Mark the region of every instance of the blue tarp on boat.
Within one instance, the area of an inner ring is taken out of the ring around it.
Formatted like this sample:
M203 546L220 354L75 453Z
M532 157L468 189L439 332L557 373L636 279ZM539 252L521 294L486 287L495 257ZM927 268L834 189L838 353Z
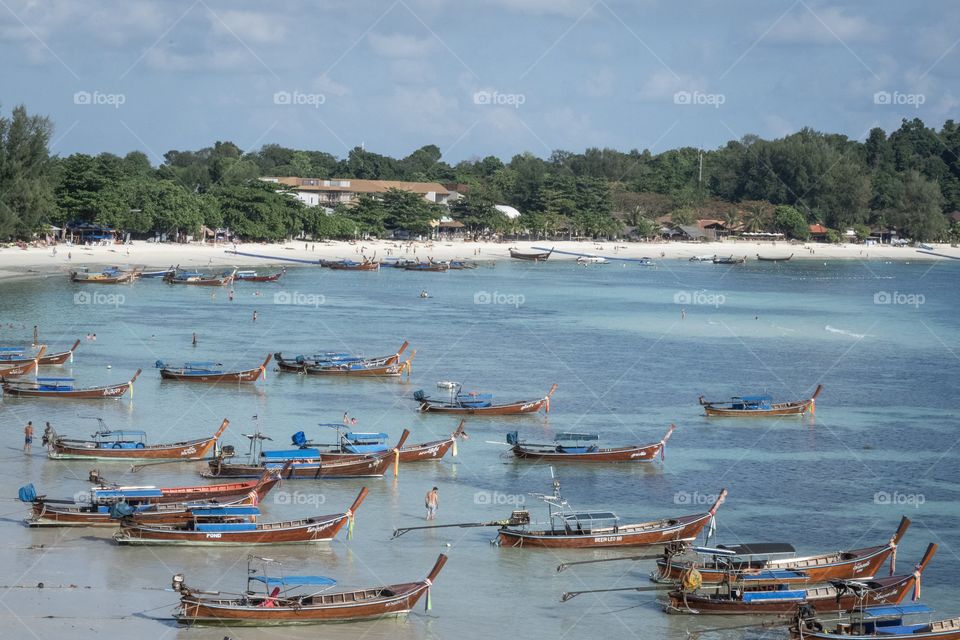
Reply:
M211 523L207 524L196 524L196 531L207 532L234 532L255 531L258 526L254 523Z
M328 577L311 575L287 575L289 576L278 577L256 576L250 577L251 580L259 582L271 588L279 586L281 587L304 586L332 586L336 585L336 580Z

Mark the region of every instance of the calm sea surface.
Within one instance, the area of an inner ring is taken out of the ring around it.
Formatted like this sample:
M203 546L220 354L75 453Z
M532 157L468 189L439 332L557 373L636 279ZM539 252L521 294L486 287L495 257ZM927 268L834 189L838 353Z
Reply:
M575 507L614 510L628 523L703 511L722 487L731 492L718 517L718 543L784 541L809 554L885 543L904 513L914 521L899 551L898 571L909 571L930 541L941 545L923 580L924 600L944 614L960 615L960 473L957 462L960 427L960 264L792 263L731 267L668 261L657 267L503 263L470 271L442 273L347 273L308 268L292 270L277 284L238 283L232 303L224 290L172 287L153 280L122 287L81 288L61 278L0 284L0 344L28 344L34 323L54 352L87 335L73 364L45 375L73 375L82 386L126 380L139 366L144 369L132 400L77 403L4 398L0 406L5 431L0 479L2 519L0 636L14 638L392 638L687 638L689 632L756 621L665 615L650 592L585 595L561 605L562 591L646 585L651 562L609 563L556 573L558 562L604 556L593 552L551 552L493 547L494 529L445 529L389 539L395 526L423 524L423 496L434 484L440 488L440 524L501 519L522 504L542 518L544 505L528 493L550 491L550 467L512 461L498 442L512 429L534 442L568 430L598 432L607 444L655 442L672 422L678 425L662 464L555 468L565 496ZM180 629L168 619L177 598L166 589L174 573L183 572L191 586L235 592L244 589L247 548L118 548L107 529L26 529L26 508L14 499L18 487L32 481L40 494L66 498L85 488L91 466L113 481L128 484L187 485L201 482L195 464L160 465L132 474L129 464L58 462L46 459L38 440L45 420L73 437L93 433L98 415L112 428L143 429L159 443L210 434L225 416L232 421L224 440L244 453L255 415L278 449L299 429L322 443L333 433L317 423L338 422L345 411L358 418L358 429L388 432L392 439L409 427L412 443L443 437L457 426L454 417L417 414L410 395L419 388L438 396L437 381L461 381L467 390L491 391L501 400L539 397L557 382L550 416L467 420L468 441L442 463L401 466L399 478L285 483L264 503L265 520L344 511L362 485L372 491L358 513L354 539L318 545L261 548L254 552L287 562L287 572L328 574L346 588L420 580L441 551L451 557L433 590L432 612L420 605L408 620L283 629ZM160 381L154 361L216 360L228 368L253 368L270 352L362 351L373 356L393 352L406 339L416 351L411 381L329 380L269 372L267 381L241 387L190 386ZM814 418L707 420L696 400L765 391L784 401L806 397L819 382L825 386ZM702 638L783 637L778 632L731 630L706 632ZM33 455L20 453L26 420L38 426ZM43 582L45 589L5 588Z

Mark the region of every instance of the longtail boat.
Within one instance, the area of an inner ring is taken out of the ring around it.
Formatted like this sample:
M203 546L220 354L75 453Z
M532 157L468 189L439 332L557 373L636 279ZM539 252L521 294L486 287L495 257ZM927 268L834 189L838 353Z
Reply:
M31 355L26 353L28 349L21 347L0 347L0 366L25 365L42 359L47 349L46 345L41 344L36 346L36 352Z
M232 477L236 478L255 477L267 470L283 468L281 474L283 479L319 479L373 477L382 477L390 466L398 462L399 453L410 434L409 430L404 430L396 447L389 450L360 455L354 455L341 459L325 460L316 449L276 451L262 451L258 457L255 448L251 448L251 458L247 464L226 462L234 453L230 447L224 447L220 454L209 462L209 470L203 473L203 477L212 478Z
M111 267L100 272L78 271L71 272L71 281L75 283L96 284L119 284L132 282L139 277L139 272L135 270L131 271L123 271L115 267Z
M0 380L8 378L20 377L28 375L36 370L38 366L38 360L32 360L26 363L18 364L9 366L5 366L0 362Z
M448 271L451 267L448 263L441 262L437 262L429 258L427 262L415 262L411 264L406 264L403 268L408 271L442 272Z
M547 252L522 252L513 248L509 248L509 253L512 258L522 260L539 262L540 261L546 261L553 254L553 249Z
M380 269L380 262L365 259L361 262L357 262L352 260L346 260L331 262L326 265L329 268L334 270L357 271L375 271Z
M745 263L747 259L745 256L738 258L733 256L723 257L714 256L712 260L713 264L730 265L740 265Z
M276 563L272 560L252 558L263 562L263 570L252 569L248 560L246 588L243 593L231 597L227 594L197 590L186 586L182 573L173 577L172 587L181 596L179 609L174 616L180 624L250 625L305 624L332 622L344 622L403 616L408 613L425 594L427 599L427 609L431 608L430 590L447 560L447 556L440 554L433 568L424 580L348 591L327 592L336 584L335 580L320 576L285 575L281 568L279 577L269 575L267 567ZM253 588L257 586L262 587L262 596ZM313 587L303 593L305 587Z
M451 389L449 399L445 400L433 399L425 395L422 390L415 391L413 397L419 404L419 411L424 412L479 415L507 415L531 413L535 413L543 409L548 413L550 409L550 399L557 387L555 383L546 395L540 399L523 400L507 403L494 403L492 394L461 393L461 385L457 384Z
M81 340L78 339L68 351L54 353L38 357L38 363L43 366L60 365L67 363L68 361L72 362L74 353L81 343Z
M808 412L815 413L815 402L824 385L818 384L810 398L802 400L788 402L774 403L770 395L760 395L733 397L728 401L706 401L702 395L699 399L699 404L704 407L706 416L723 417L756 417L797 415L801 416Z
M151 486L121 487L98 487L85 492L82 500L72 499L49 499L42 495L38 496L32 484L21 488L18 496L21 501L31 504L32 515L28 522L31 526L92 526L117 525L111 520L110 507L118 503L124 503L135 506L144 505L176 504L182 508L185 503L213 500L227 502L248 499L257 504L278 483L282 469L264 471L257 479L220 484L163 488Z
M297 449L277 452L265 451L260 454L263 459L301 455L306 459L331 461L353 459L371 454L380 453L391 450L386 441L389 436L385 433L343 432L343 424L319 424L336 430L338 442L330 444L316 444L307 440L304 431L296 432L291 438L291 442ZM469 439L464 429L465 420L461 420L456 430L447 438L401 447L399 451L399 458L402 463L441 460L449 450L453 449L453 456L457 455L456 443L457 439Z
M816 583L833 580L873 578L885 563L890 560L890 576L895 572L896 549L912 522L904 516L895 533L886 544L843 551L797 557L793 553L793 546L778 544L749 544L725 546L720 544L714 549L701 549L697 567L703 584L720 584L731 574L749 574L764 571L789 571L802 573L805 581ZM650 576L654 581L675 583L679 581L689 565L675 550L670 549L657 561L658 569Z
M930 543L921 561L910 574L865 580L840 580L824 585L798 588L778 581L779 571L765 571L754 575L738 574L736 586L729 582L712 590L698 590L691 593L684 589L671 591L665 609L669 613L709 614L714 615L776 615L793 613L800 604L813 605L818 612L848 612L864 606L899 605L911 591L919 594L922 573L935 553L938 545Z
M266 368L273 356L269 353L262 364L258 367L251 369L239 371L225 371L219 368L223 365L213 362L188 362L180 367L174 367L159 360L155 362L155 367L160 369L161 379L167 380L208 383L217 383L226 382L231 383L254 382L261 378L266 376Z
M113 537L118 544L133 545L245 545L306 543L331 541L346 524L352 524L357 509L368 494L368 489L363 487L350 508L342 513L276 522L256 522L259 511L253 512L251 507L243 507L236 509L226 508L219 510L224 516L239 515L241 521L209 521L210 510L200 511L187 521L174 524L161 524L126 521L121 522L120 530Z
M18 397L34 397L64 399L88 399L119 398L132 389L134 383L141 372L139 368L132 378L127 382L121 384L82 388L74 388L73 384L74 378L54 377L38 377L34 382L2 381L3 394Z
M211 275L193 271L184 271L177 269L164 277L164 282L171 284L176 284L200 286L227 286L233 282L236 270L228 274L216 275Z
M516 457L529 460L556 462L599 462L608 463L631 462L650 462L656 459L658 454L663 458L666 444L676 427L672 424L662 439L658 442L652 444L616 447L612 448L601 448L593 443L600 439L597 434L574 433L560 433L555 435L553 444L533 444L520 441L516 430L507 434L507 444L512 445L511 450Z
M260 499L256 491L252 491L242 497L222 500L215 499L165 503L144 503L130 504L124 501L101 505L94 505L87 503L71 503L67 501L44 501L41 508L33 508L30 515L25 522L30 527L117 527L120 520L126 518L136 522L151 523L180 523L196 517L199 512L214 514L221 508L235 508L245 506L256 506Z
M915 640L960 640L960 617L922 622L914 622L913 616L923 616L928 619L933 610L925 605L917 603L897 606L882 605L862 608L844 619L819 620L815 608L807 606L800 606L790 628L790 638L797 640L866 640L899 637Z
M285 273L286 269L281 269L281 271L273 274L260 274L259 272L250 270L241 270L236 272L235 277L235 281L258 282L277 282Z
M172 276L177 269L171 266L170 268L163 270L140 271L140 277L143 278L153 279L158 278L165 278L168 276Z
M44 434L44 442L48 447L48 456L52 459L150 460L197 460L205 458L229 425L229 421L225 418L218 429L212 436L168 444L150 444L145 441L146 433L142 431L100 429L92 435L90 440L72 439L59 436L54 430Z
M790 255L786 256L765 256L760 254L756 254L756 258L758 261L777 262L784 262L788 261L795 255L791 253Z
M356 354L336 352L329 352L307 356L299 355L293 358L284 358L281 352L275 353L274 358L280 371L285 372L323 375L325 370L346 365L352 365L357 364L367 368L389 367L400 363L400 357L410 344L405 340L400 348L393 354L374 357L368 357Z

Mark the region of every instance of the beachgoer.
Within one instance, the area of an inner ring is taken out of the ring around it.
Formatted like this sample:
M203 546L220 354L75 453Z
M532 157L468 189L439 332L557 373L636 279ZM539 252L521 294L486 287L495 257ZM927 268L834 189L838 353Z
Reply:
M349 423L349 419L348 412L345 412L343 416L343 423L344 425L348 425Z
M253 322L256 322L257 320L257 312L255 309L253 312L253 317L252 315Z
M54 433L52 426L49 421L46 424L42 438L42 444L45 446L53 441L53 437Z
M31 451L31 447L33 439L33 435L34 431L32 421L29 421L24 429L24 445L23 449L24 453L28 453Z
M194 332L192 335L192 346L196 347L197 345L197 334Z
M427 513L426 520L434 520L439 503L438 489L435 485L431 491L426 494L425 501L425 505Z
M34 324L33 329L33 345L35 346L39 344L39 337L38 326Z

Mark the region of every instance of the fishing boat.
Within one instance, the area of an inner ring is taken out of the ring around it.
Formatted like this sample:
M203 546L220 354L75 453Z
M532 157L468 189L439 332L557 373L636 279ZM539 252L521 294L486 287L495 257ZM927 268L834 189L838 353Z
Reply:
M165 278L174 274L176 270L174 267L170 267L170 268L162 270L140 271L140 277L143 278L152 279L161 278Z
M770 395L758 395L734 397L727 401L705 401L704 396L700 396L699 401L707 416L722 417L758 417L796 415L801 416L808 412L815 413L815 401L824 386L819 383L812 395L808 399L788 402L774 403Z
M605 258L597 256L592 256L582 255L584 256L579 256L576 260L577 263L582 265L601 264L609 264L609 260Z
M0 380L4 380L8 378L20 377L28 375L36 370L38 366L38 360L30 360L29 362L7 366L1 363L0 364Z
M254 270L238 270L234 277L236 281L255 282L277 282L285 273L286 269L281 269L281 271L273 274L261 274Z
M274 358L280 371L313 375L336 375L335 371L352 370L377 372L383 370L389 371L393 367L400 364L400 357L410 344L406 340L394 354L375 357L366 357L362 355L336 352L330 352L312 355L299 355L293 358L284 358L281 352L274 353ZM371 375L376 373L367 373Z
M225 371L219 368L222 364L214 362L188 362L180 367L174 367L159 360L155 362L155 367L160 369L161 379L167 380L208 383L217 383L226 382L231 383L254 382L260 378L266 378L266 368L273 356L269 353L262 364L258 367L251 369L239 371Z
M180 594L180 606L174 617L181 624L188 625L199 624L259 626L285 624L308 624L330 622L346 622L405 616L426 594L427 610L431 608L430 590L448 558L441 554L425 580L346 591L328 592L337 583L333 579L321 576L288 575L279 567L279 576L273 577L269 568L280 564L271 559L248 558L247 579L244 593L234 595L218 592L203 591L187 587L182 574L175 575L172 582L173 590ZM262 562L262 569L252 568L251 562ZM262 596L254 589L262 587Z
M75 283L94 284L119 284L132 282L139 277L139 272L135 270L131 271L124 271L116 267L109 267L100 272L76 271L71 271L71 281Z
M220 287L230 285L234 280L236 269L228 273L217 275L204 274L196 271L186 271L178 269L164 277L164 282L171 284L202 286L215 286Z
M529 400L523 400L506 403L494 403L492 394L462 393L462 385L458 384L451 388L449 398L445 400L433 399L429 397L421 390L414 392L413 399L419 403L419 411L423 412L478 415L507 415L533 413L539 412L543 408L548 414L550 410L550 400L557 387L554 383L548 393L542 398Z
M799 605L813 605L818 612L847 612L865 606L898 605L912 592L919 593L922 573L935 553L938 545L930 543L921 561L910 574L865 580L836 580L828 584L798 588L778 581L778 571L766 571L755 574L739 574L736 583L728 581L721 586L689 592L683 589L670 592L664 610L669 613L724 615L776 615L793 613Z
M329 268L334 270L355 271L377 271L380 267L380 262L366 259L360 262L350 260L346 260L331 262L325 265Z
M342 424L331 423L318 425L337 430L337 442L330 444L315 444L307 440L303 430L292 435L291 441L298 449L281 453L285 455L294 455L294 451L309 456L315 456L310 459L333 461L350 459L375 453L386 452L392 450L386 443L388 435L384 433L344 432ZM464 428L466 420L461 420L457 428L446 438L408 446L404 446L399 449L399 460L406 463L410 462L433 461L442 459L449 450L453 449L453 456L457 455L456 443L458 439L468 439ZM269 457L273 452L262 452L262 456Z
M724 257L713 256L712 262L713 264L728 265L737 265L744 264L747 260L746 256L740 257L736 257L732 256Z
M21 347L0 347L0 366L4 367L8 366L23 365L34 363L39 363L39 360L43 358L47 349L46 345L41 344L36 346L36 351L32 354L27 353L28 349Z
M609 463L632 462L650 462L656 459L658 453L663 459L666 444L675 429L675 425L671 425L662 439L658 442L652 444L602 448L595 444L599 439L598 434L578 433L557 433L552 444L535 444L519 441L518 431L508 432L506 440L515 456L522 459L553 462L567 461L572 462L594 462Z
M260 451L256 443L265 438L260 434L251 435L250 457L247 463L235 463L227 462L236 452L230 447L223 447L221 452L209 463L209 470L201 474L207 478L221 478L225 477L242 478L257 477L265 471L282 469L282 479L326 479L337 478L382 477L392 464L397 465L400 451L410 434L409 430L404 430L396 447L392 449L326 460L318 449L297 449L274 451Z
M553 249L546 252L522 252L514 248L510 248L509 253L512 258L517 259L538 262L547 260L553 252Z
M226 508L236 509L246 506L255 506L259 500L257 492L252 492L239 498L220 500L199 500L183 502L161 503L141 503L132 505L125 502L114 502L108 505L94 505L87 503L78 504L67 501L44 501L41 509L32 509L30 517L24 522L31 527L117 527L120 520L125 519L136 522L157 524L162 523L170 524L183 522L198 517L198 514L209 515L210 519L224 519L219 510Z
M915 617L923 616L928 619L933 610L926 605L915 603L896 606L885 605L865 607L856 611L846 618L825 620L819 620L816 608L803 606L799 608L790 629L790 637L795 640L864 640L899 637L914 640L960 640L960 617L922 622L915 622Z
M194 512L190 519L179 523L163 524L127 521L121 522L120 529L113 537L119 545L248 545L309 543L331 541L347 523L352 533L354 515L368 493L368 489L363 487L350 508L342 513L275 522L256 522L260 511L254 507L224 508L217 511L218 521L209 521L210 510Z
M142 505L178 505L170 510L184 510L187 503L215 500L223 502L233 502L245 499L256 505L278 483L283 469L265 470L254 480L217 484L166 488L151 486L100 486L75 495L73 499L49 499L42 495L38 496L32 484L20 488L19 495L20 500L31 505L31 516L27 522L30 526L116 526L116 522L111 519L110 507L121 502L136 507Z
M2 387L4 394L15 397L36 397L62 399L86 399L119 398L132 389L134 383L141 372L139 368L132 378L127 382L121 384L82 388L73 387L74 378L66 377L37 377L34 382L11 381L3 380Z
M450 268L449 264L428 260L428 262L417 262L413 264L408 264L404 266L404 270L410 271L433 272L447 272Z
M700 255L698 256L692 256L689 260L689 262L709 262L707 263L713 262L717 255Z
M44 366L62 365L68 362L72 362L74 353L81 343L81 340L77 339L71 348L66 351L47 354L41 356L37 358L39 365ZM0 359L0 364L3 364L2 359Z
M52 459L95 459L121 461L136 460L199 460L205 458L229 426L229 421L225 418L218 429L212 436L168 444L150 444L146 442L146 435L145 431L115 430L105 429L102 418L97 418L101 427L88 440L67 438L60 436L53 430L44 433L43 439L48 448L48 456Z
M887 543L863 548L797 557L791 544L773 543L719 545L715 548L695 549L698 555L696 563L703 584L718 584L728 579L729 575L752 574L767 571L784 571L802 574L802 581L814 583L825 582L832 580L867 579L873 578L887 561L891 561L890 576L894 573L897 548L912 522L904 516L895 533ZM690 564L690 560L682 557L685 549L667 549L657 563L658 569L650 576L655 582L677 583Z
M394 356L378 359L309 364L300 365L298 372L308 375L352 376L361 377L399 377L405 373L409 376L412 369L411 363L417 353L413 350L407 360L400 362L394 361ZM281 366L281 370L291 371L290 367L285 369Z
M474 269L478 267L475 263L463 260L450 260L445 263L450 270L463 270Z
M795 255L791 253L791 254L787 256L765 256L758 253L755 258L759 261L776 262L784 262L788 261Z

